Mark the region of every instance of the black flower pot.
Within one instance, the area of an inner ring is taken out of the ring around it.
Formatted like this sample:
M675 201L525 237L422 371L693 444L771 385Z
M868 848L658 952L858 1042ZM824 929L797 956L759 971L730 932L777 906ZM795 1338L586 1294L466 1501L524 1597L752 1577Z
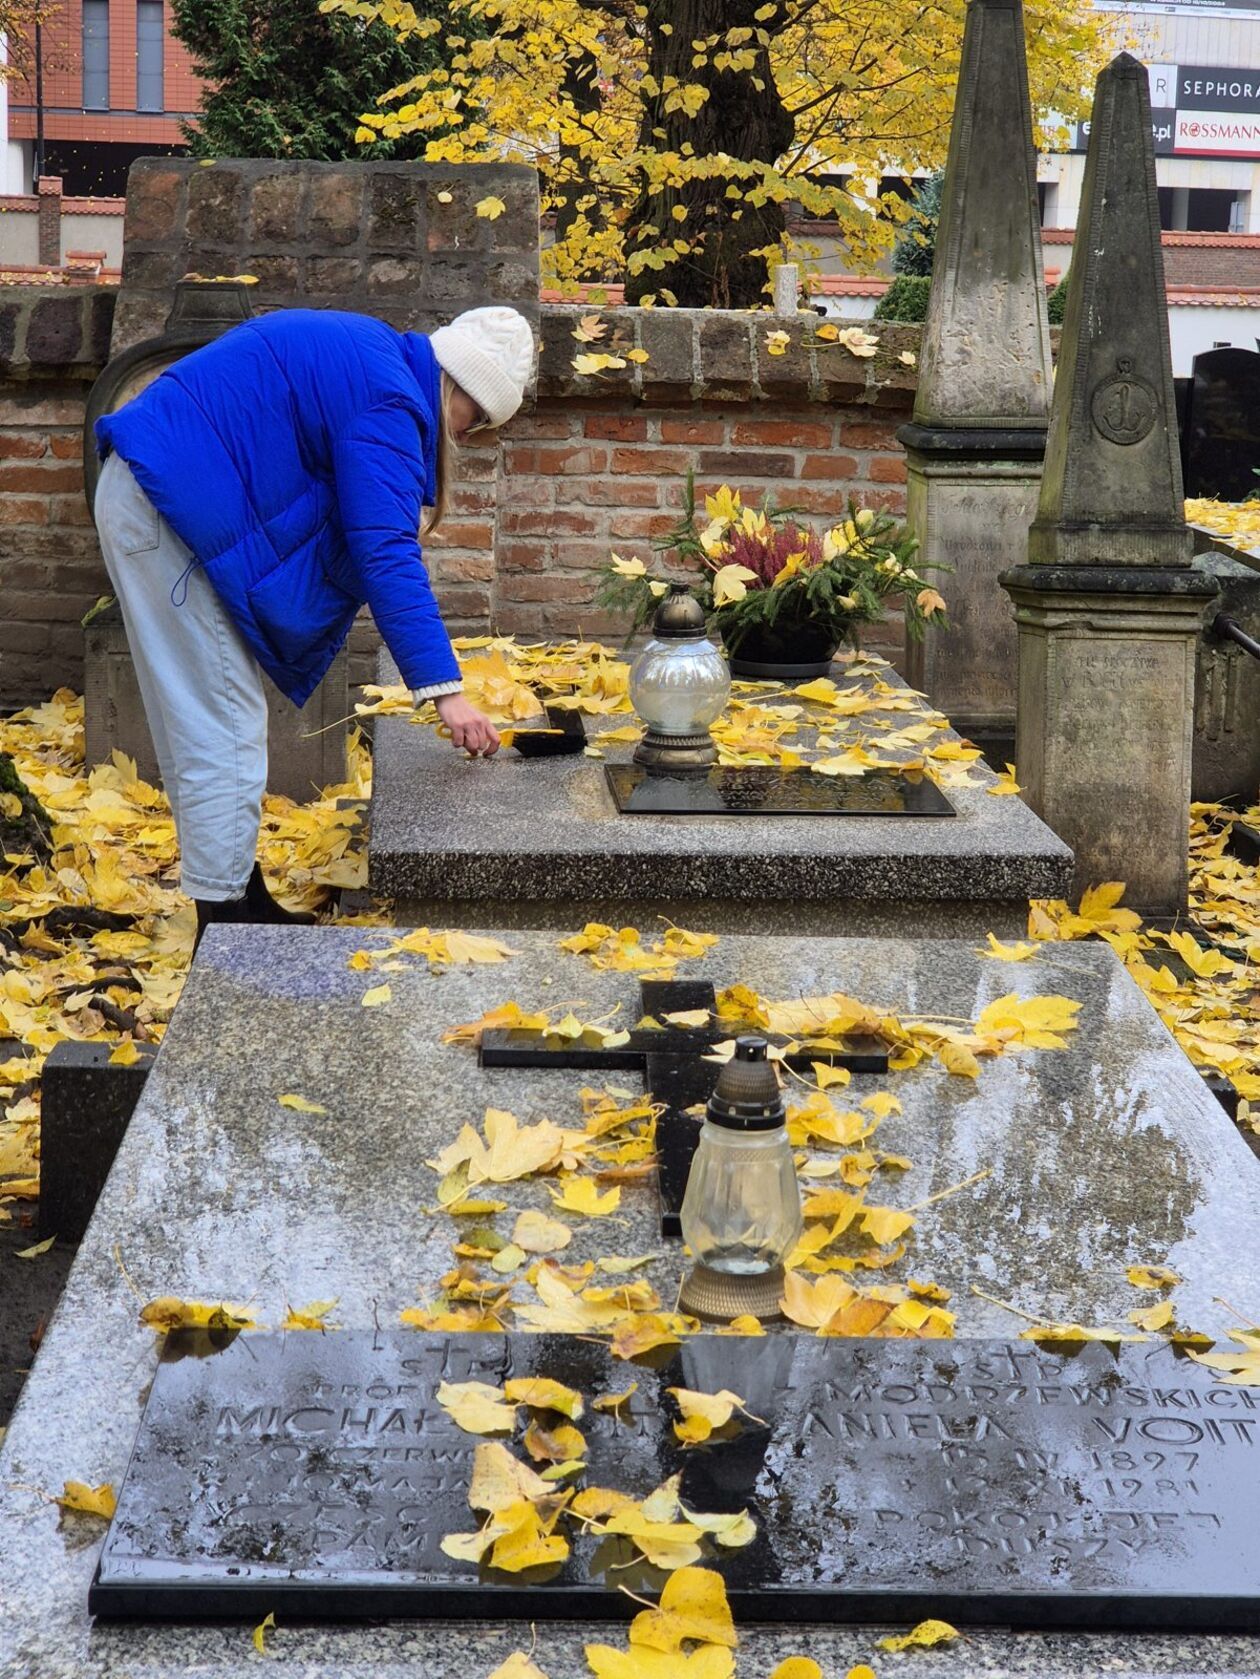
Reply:
M728 649L730 668L734 677L790 682L828 675L840 641L833 631L823 629L809 621L781 621L774 626L754 625L737 639L736 647L732 649L719 616L717 626Z

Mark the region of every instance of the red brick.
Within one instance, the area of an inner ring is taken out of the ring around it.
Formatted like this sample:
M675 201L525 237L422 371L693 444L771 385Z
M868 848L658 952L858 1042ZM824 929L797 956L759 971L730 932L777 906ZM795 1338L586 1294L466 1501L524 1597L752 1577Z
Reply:
M5 590L5 611L9 617L28 621L69 622L77 623L94 604L98 596L90 593L68 594L44 590L30 591Z
M496 574L495 558L491 555L472 557L443 557L438 563L438 574L440 585L452 582L492 582Z
M566 509L542 508L525 508L517 510L506 510L499 514L498 528L502 533L542 537L565 535L593 535L600 529L600 521L593 515Z
M663 443L670 444L677 443L703 445L718 445L726 442L726 427L723 421L715 419L691 419L679 420L662 418L660 422L660 436Z
M549 553L549 545L540 541L500 541L496 543L495 554L500 570L505 573L528 572L538 572L542 570Z
M613 514L608 523L608 533L611 538L652 539L667 536L675 527L678 522L676 515L668 513L648 514L624 512Z
M569 540L555 544L553 563L569 570L586 569L592 571L602 568L609 560L609 546L605 543Z
M463 616L472 619L483 620L489 610L490 599L488 590L478 587L454 587L439 589L439 601L444 614L456 617Z
M590 414L585 419L584 428L586 437L624 442L642 442L647 440L647 419L641 416Z
M497 594L498 598L507 601L528 601L537 602L563 600L574 601L589 599L590 591L589 586L585 591L574 577L548 576L524 576L501 579Z
M10 496L0 496L0 525L45 525L48 521L49 504L44 498L21 498Z
M493 525L482 523L461 523L452 519L443 522L430 540L436 548L462 547L469 548L488 548L493 542Z
M906 495L903 489L890 489L890 490L862 493L858 498L863 506L903 516L906 509Z
M833 442L833 428L829 425L790 420L786 421L757 420L735 423L731 429L731 443L737 446L761 447L766 446L785 446L795 448L825 448Z
M627 448L613 449L611 469L614 474L648 474L654 476L684 475L695 464L692 455L686 451L649 447L639 449Z
M754 477L792 478L795 474L795 461L792 456L783 454L745 453L738 451L705 451L700 452L699 468L707 474L721 474L726 478Z
M905 456L880 455L872 457L868 466L867 476L871 481L895 484L904 484L907 480L907 464Z
M538 410L521 414L512 421L508 436L511 441L521 440L553 440L568 439L573 435L574 421L572 415L564 413L551 413ZM588 431L587 435L596 435Z
M543 627L540 607L515 603L500 605L497 600L491 618L492 626L496 633L529 637L541 635Z
M781 498L793 506L811 514L827 516L843 513L847 509L849 492L844 489L834 489L798 484L793 485L790 491Z
M48 499L48 523L65 526L90 526L92 522L80 484L78 493L73 495L55 495Z
M800 477L806 480L826 479L847 480L857 476L859 468L856 458L850 455L835 453L823 454L810 454L806 456L801 468Z
M83 444L82 435L69 434L71 435L54 435L49 439L52 453L56 458L72 460L81 460L83 456Z
M48 441L46 437L19 433L2 432L0 436L0 458L37 459L45 455Z
M68 464L63 466L37 465L0 467L0 493L53 493L60 490L82 489L82 470L76 465Z
M655 507L659 505L659 486L652 480L618 479L593 479L583 483L563 481L555 484L557 500L571 503L575 501L585 505L615 507Z
M846 420L842 422L840 430L840 442L848 448L889 450L896 447L896 437L897 425L893 423L851 422Z
M524 448L509 446L505 452L505 467L509 478L519 473L548 475L553 474L590 475L604 472L607 468L607 451L599 448L573 446L568 448Z

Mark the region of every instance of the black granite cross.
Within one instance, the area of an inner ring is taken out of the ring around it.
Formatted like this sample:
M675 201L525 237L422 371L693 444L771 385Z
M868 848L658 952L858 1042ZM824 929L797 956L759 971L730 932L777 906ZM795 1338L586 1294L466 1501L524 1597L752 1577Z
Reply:
M479 1059L483 1067L554 1068L558 1070L629 1071L640 1073L653 1100L663 1108L657 1122L658 1184L662 1236L681 1237L680 1210L702 1120L690 1110L708 1101L721 1066L704 1058L713 1046L736 1035L734 1023L717 1019L715 989L710 981L640 981L642 1015L661 1023L657 1028L635 1028L625 1042L607 1048L548 1039L542 1032L513 1029L484 1032ZM838 1050L801 1049L784 1057L786 1066L803 1072L818 1061L859 1073L882 1073L888 1071L888 1049L876 1039L852 1037ZM667 1016L703 1009L709 1012L708 1023L694 1028L671 1024Z

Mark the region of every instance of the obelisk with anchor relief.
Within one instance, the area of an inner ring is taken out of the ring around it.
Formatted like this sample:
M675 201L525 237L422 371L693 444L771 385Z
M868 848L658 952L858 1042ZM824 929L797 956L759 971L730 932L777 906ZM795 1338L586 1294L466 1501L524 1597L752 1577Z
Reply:
M1184 520L1147 73L1127 52L1114 60L1098 78L1038 514L1029 534L1029 563L1003 575L1015 606L1019 636L1018 773L1027 801L1076 851L1078 888L1102 880L1125 880L1128 902L1147 915L1171 916L1185 910L1196 640L1212 585L1191 568L1192 541Z

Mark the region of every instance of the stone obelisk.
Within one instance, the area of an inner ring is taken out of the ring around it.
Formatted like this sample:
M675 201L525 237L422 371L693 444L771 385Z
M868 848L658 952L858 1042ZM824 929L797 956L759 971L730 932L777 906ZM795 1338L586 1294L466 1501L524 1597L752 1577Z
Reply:
M911 648L910 675L966 732L1009 732L1015 715L1016 636L1010 608L998 585L1000 573L1024 559L1027 528L1036 510L1052 379L1022 0L970 0L943 192L934 269L913 420L898 433L909 458L908 522L921 542L921 559L951 568L930 578L948 602L952 627Z
M1174 915L1185 908L1196 646L1205 602L1215 585L1190 565L1192 544L1184 519L1147 73L1127 52L1114 60L1098 79L1039 508L1029 534L1027 562L1002 578L1015 604L1019 636L1018 769L1028 802L1077 852L1077 887L1107 879L1126 881L1128 902L1148 915Z

